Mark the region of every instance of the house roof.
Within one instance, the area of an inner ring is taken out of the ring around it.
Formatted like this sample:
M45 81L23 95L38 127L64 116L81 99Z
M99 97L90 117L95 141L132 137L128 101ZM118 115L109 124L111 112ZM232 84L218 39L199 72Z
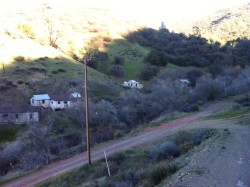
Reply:
M18 105L8 104L4 104L0 106L0 113L20 113L33 112L37 112L38 110L37 108L29 106L30 105Z
M49 94L50 99L56 101L67 101L72 100L72 98L70 94Z
M188 79L181 79L179 80L183 83L190 84L192 82Z
M40 94L38 95L33 95L33 98L37 100L50 100L50 98L48 94Z

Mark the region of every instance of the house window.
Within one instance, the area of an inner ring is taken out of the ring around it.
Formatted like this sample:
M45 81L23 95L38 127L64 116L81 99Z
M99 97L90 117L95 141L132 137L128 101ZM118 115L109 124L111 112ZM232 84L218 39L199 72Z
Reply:
M30 119L34 118L33 117L32 113L31 115L30 113Z
M64 101L64 104L67 104L67 101Z
M34 99L32 99L32 103L34 103Z
M58 101L58 104L60 104L60 101Z
M18 114L14 115L17 117L15 118L18 118Z
M8 114L3 114L3 117L6 118L8 117Z
M45 100L42 100L43 105L45 102Z

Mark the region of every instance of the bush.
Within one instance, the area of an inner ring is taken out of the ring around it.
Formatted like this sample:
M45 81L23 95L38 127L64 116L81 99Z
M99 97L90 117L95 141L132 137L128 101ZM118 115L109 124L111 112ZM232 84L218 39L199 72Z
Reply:
M115 56L114 59L114 64L119 65L123 65L125 61L124 57L119 56Z
M33 30L31 26L24 24L20 25L17 27L21 30L22 30L23 33L29 38L34 39L35 37L34 31Z
M141 79L147 81L151 79L155 76L156 76L159 71L159 68L157 66L151 65L146 65L141 71L140 75L139 75Z
M150 174L150 178L149 179L151 184L153 185L157 185L161 183L161 181L162 181L168 177L169 176L176 172L178 169L178 167L174 165L172 166L167 167L165 166L157 166L154 168Z
M125 73L125 69L124 68L122 65L112 65L110 68L109 73L110 71L110 74L116 77L124 77Z
M109 158L109 160L114 162L118 165L119 165L125 160L125 156L123 152L120 152L113 155L113 156Z
M63 73L67 71L66 70L62 68L60 68L56 71Z
M25 60L26 59L22 56L17 56L13 59L17 62L24 62Z
M167 64L167 59L164 53L160 51L154 50L152 50L146 57L144 60L146 63L150 63L151 65L162 66L166 66Z
M166 141L159 146L155 146L151 149L150 153L150 157L154 160L159 160L170 159L179 156L180 154L179 148L177 146L173 141Z
M180 152L183 153L184 153L188 152L192 147L193 149L193 146L191 142L190 141L186 141L180 145Z

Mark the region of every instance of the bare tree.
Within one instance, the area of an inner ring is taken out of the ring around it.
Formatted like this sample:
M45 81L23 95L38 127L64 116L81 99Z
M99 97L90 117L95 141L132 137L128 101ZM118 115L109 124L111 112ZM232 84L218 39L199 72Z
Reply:
M58 45L56 43L61 34L58 30L55 29L53 23L50 19L46 19L45 21L46 21L48 31L48 35L49 45L57 49L58 47Z

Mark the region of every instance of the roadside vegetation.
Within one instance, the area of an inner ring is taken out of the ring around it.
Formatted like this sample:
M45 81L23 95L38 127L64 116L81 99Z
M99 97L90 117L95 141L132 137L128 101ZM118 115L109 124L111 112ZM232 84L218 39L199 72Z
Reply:
M52 187L61 186L85 186L87 187L98 186L102 187L107 186L113 187L114 186L149 186L147 187L160 185L161 182L184 166L183 163L175 162L175 159L184 154L192 150L196 146L200 145L204 141L216 134L216 131L209 129L197 129L199 130L184 131L180 131L173 135L172 135L152 146L146 146L122 152L116 153L108 157L108 162L110 169L111 177L109 177L105 161L104 159L94 162L91 166L87 165L73 171L64 174L59 177L53 179L36 186L47 186L45 187L54 186ZM198 169L197 172L201 172Z

